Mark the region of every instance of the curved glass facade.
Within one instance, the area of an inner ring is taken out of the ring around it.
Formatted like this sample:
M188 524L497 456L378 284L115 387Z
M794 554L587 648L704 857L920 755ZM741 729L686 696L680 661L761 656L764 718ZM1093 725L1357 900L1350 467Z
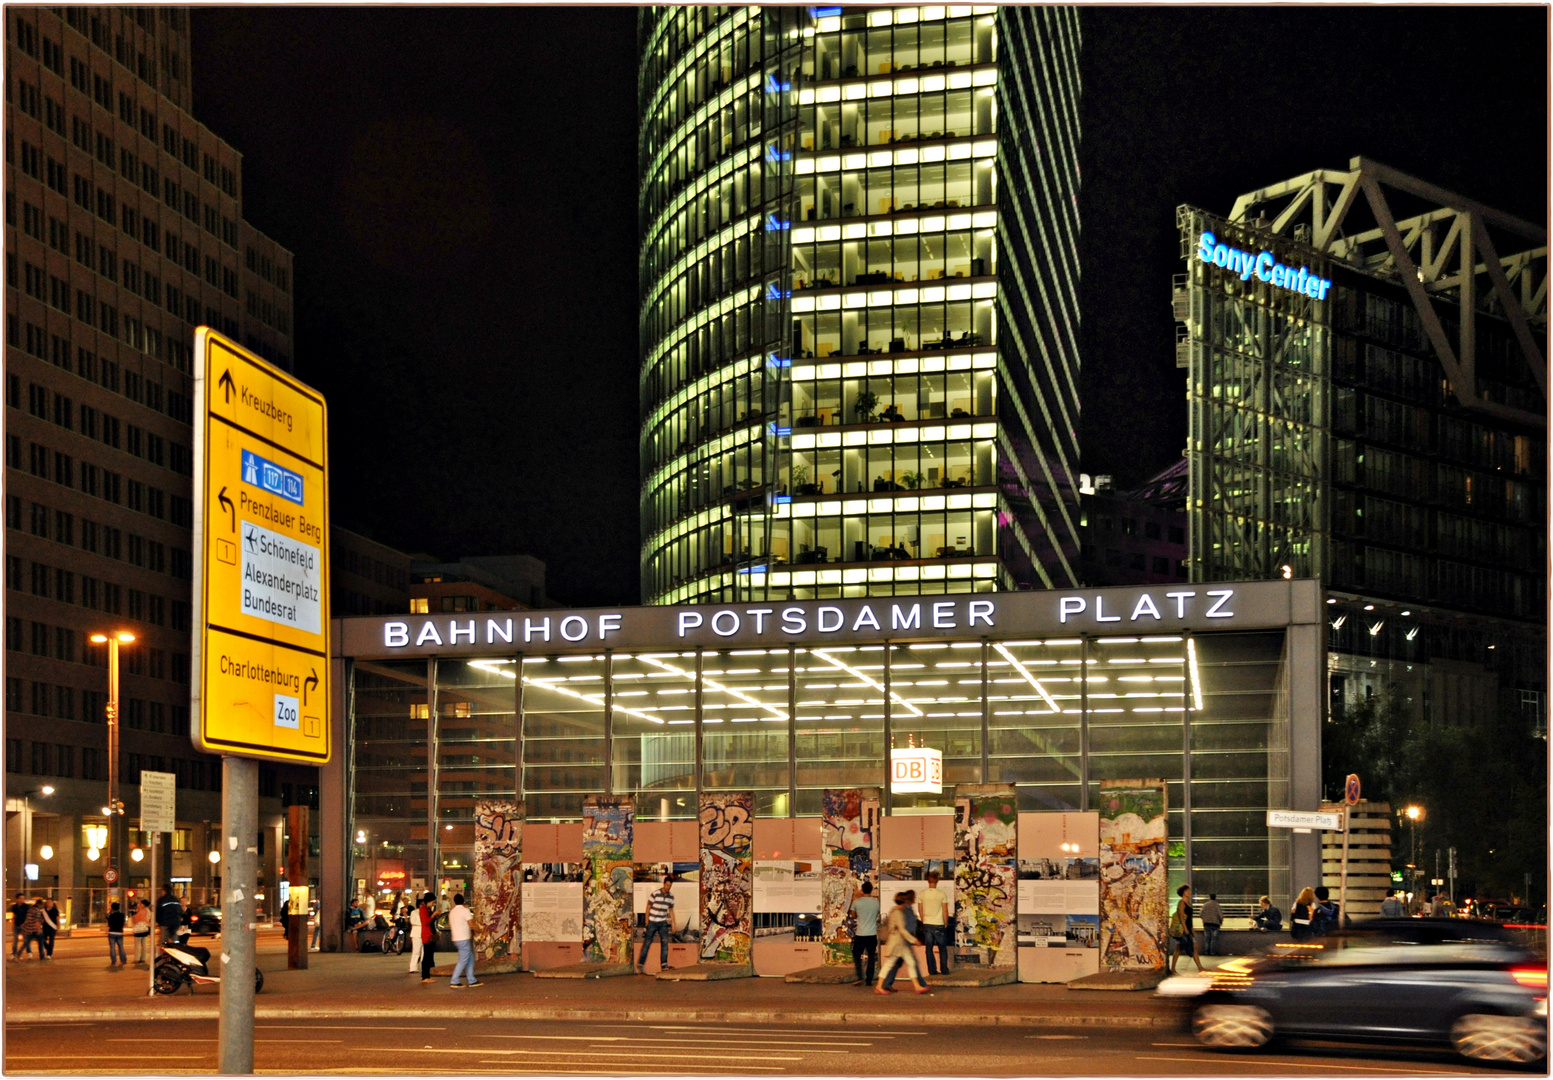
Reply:
M1070 9L910 8L676 8L642 12L640 102L643 599L655 603L968 592L1070 584L1076 581L1078 19Z

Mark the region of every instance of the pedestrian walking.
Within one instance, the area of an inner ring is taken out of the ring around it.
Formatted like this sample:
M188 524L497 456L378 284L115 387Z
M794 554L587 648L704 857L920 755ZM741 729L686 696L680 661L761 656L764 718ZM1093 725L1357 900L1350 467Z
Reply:
M913 949L921 941L908 930L908 919L915 896L913 890L895 894L895 905L887 917L882 941L883 963L880 980L874 991L879 994L890 994L897 969L906 966L915 991L920 994L929 992L930 988L922 980Z
M1447 911L1445 897L1443 893L1438 893L1432 898L1430 912L1431 916L1437 918L1443 918L1447 917Z
M643 942L636 964L637 974L645 974L645 964L651 944L656 937L660 942L660 968L666 971L668 967L669 944L672 927L672 912L675 901L672 891L672 873L666 873L662 876L660 888L650 894Z
M124 946L124 935L126 919L119 903L113 902L107 920L107 937L110 960L110 968L127 963Z
M45 899L44 917L43 944L48 959L52 960L53 955L55 938L59 928L60 917L54 899Z
M424 915L423 905L419 902L407 901L406 915L409 927L408 932L411 945L411 955L407 972L413 974L419 970L424 947L422 922ZM415 906L408 906L413 902Z
M1259 910L1253 918L1253 922L1256 930L1261 933L1282 931L1282 917L1281 910L1271 904L1270 897L1263 894L1259 899Z
M475 977L474 955L472 936L473 921L472 913L465 903L464 895L460 893L454 895L454 905L449 914L451 936L458 956L450 980L450 986L457 988L461 985L458 981L461 972L465 978L464 986L472 987L482 985Z
M162 896L158 899L155 911L155 921L162 931L162 944L175 943L184 918L182 905L179 899L173 892L172 884L164 883Z
M1222 912L1215 893L1210 893L1208 899L1202 907L1200 915L1204 931L1204 951L1207 956L1219 956L1219 935L1223 920Z
M149 962L149 945L152 927L150 905L143 901L139 901L132 907L130 921L132 934L136 948L136 966L141 966Z
M929 872L927 876L927 888L918 896L916 910L919 920L922 940L925 946L928 974L934 976L948 973L950 910L948 899L938 885L940 878L937 872Z
M1299 893L1291 910L1291 933L1295 942L1310 940L1313 935L1312 924L1316 900L1314 890L1307 886Z
M310 951L322 951L322 928L321 907L315 902L310 902L310 916L313 927L311 939Z
M30 959L32 952L32 946L35 941L38 945L38 960L47 960L43 947L44 903L41 897L28 907L22 926L24 954Z
M421 967L422 983L430 983L432 979L431 971L435 965L435 936L434 923L436 915L434 894L429 891L424 895L421 906L422 914L422 925L421 938L422 942Z
M1400 918L1405 917L1405 909L1398 896L1399 890L1392 888L1387 891L1386 897L1380 905L1380 916L1390 918Z
M856 980L853 985L869 985L873 983L876 968L879 962L879 927L880 903L873 895L873 884L865 880L861 886L861 892L852 899L850 908L856 919L852 942L852 952L856 976ZM866 975L864 961L867 956Z
M23 926L31 908L24 894L18 894L15 902L10 909L12 937L11 959L15 960L20 957L24 940Z
M1170 963L1170 975L1177 974L1177 965L1182 955L1190 955L1200 972L1204 970L1200 958L1193 929L1194 912L1191 903L1192 890L1190 885L1182 884L1177 891L1179 899L1169 924L1168 932L1173 945Z

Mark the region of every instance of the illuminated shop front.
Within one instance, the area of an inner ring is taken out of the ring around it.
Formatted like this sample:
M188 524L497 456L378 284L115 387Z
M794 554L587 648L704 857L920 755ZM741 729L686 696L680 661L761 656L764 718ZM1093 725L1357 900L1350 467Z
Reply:
M341 620L343 762L326 776L324 796L343 839L332 848L344 887L465 887L472 877L475 807L478 800L521 800L529 823L577 823L587 796L631 796L638 822L694 821L703 792L752 792L756 818L815 818L827 789L878 788L885 815L922 814L953 806L957 786L1001 784L1015 791L1020 812L1091 810L1103 781L1152 776L1165 780L1172 883L1186 878L1230 903L1252 903L1263 891L1278 895L1320 873L1315 839L1267 829L1265 810L1317 808L1323 636L1317 584L1278 581L935 597L906 597L736 605L393 616ZM886 751L935 751L895 755L904 782L895 782Z

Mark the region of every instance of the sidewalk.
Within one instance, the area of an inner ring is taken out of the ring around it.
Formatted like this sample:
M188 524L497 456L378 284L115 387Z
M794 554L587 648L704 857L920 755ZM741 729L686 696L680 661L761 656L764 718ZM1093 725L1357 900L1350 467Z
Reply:
M1115 1026L1164 1027L1179 1024L1179 1012L1151 994L1072 991L1061 985L1016 984L983 989L941 989L930 995L876 996L869 987L790 985L779 979L745 979L710 982L663 982L639 975L602 980L539 980L528 974L486 976L481 987L452 990L445 978L426 985L408 971L408 956L310 953L308 971L285 969L285 943L278 932L260 932L258 954L266 985L256 1000L256 1016L263 1019L436 1017L613 1022L720 1022L808 1024L959 1025L968 1021L1025 1027ZM142 967L108 971L100 942L59 942L54 962L6 962L6 1020L63 1022L217 1017L219 988L211 984L169 997L146 997L147 973ZM202 940L216 957L220 941Z

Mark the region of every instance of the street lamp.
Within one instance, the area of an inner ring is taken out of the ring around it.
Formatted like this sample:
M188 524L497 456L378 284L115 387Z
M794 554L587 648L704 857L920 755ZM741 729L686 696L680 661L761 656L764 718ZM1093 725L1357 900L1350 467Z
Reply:
M22 857L19 861L19 891L26 891L26 864L30 861L32 842L32 813L30 807L30 798L34 795L51 796L55 790L52 785L45 785L37 789L32 789L23 793L22 797L24 805L21 838ZM45 860L51 856L44 856Z
M118 894L117 865L119 850L117 821L124 815L124 804L118 798L119 718L119 646L135 642L135 635L125 631L117 631L110 634L98 633L91 635L90 640L97 644L106 644L108 648L108 701L106 707L106 720L108 731L108 805L103 809L108 818L107 867L114 879L110 881L109 898L116 898Z
M1418 876L1417 861L1417 838L1416 829L1418 821L1425 817L1424 808L1412 803L1400 812L1409 819L1410 825L1411 851L1412 855L1409 866L1413 881L1413 903L1417 904L1417 880Z

